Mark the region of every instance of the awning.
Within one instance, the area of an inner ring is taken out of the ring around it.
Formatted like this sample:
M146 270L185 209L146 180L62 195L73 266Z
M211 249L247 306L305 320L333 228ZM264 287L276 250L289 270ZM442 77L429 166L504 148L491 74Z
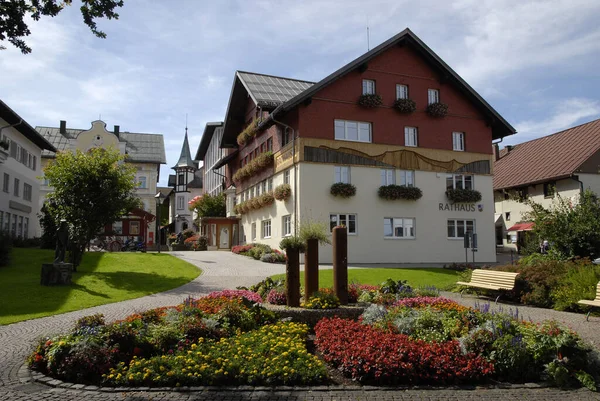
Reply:
M239 150L237 150L222 158L212 166L211 170L216 170L222 167L237 156L239 152Z
M530 231L533 229L534 225L534 223L532 222L525 222L523 223L518 223L509 228L507 231Z

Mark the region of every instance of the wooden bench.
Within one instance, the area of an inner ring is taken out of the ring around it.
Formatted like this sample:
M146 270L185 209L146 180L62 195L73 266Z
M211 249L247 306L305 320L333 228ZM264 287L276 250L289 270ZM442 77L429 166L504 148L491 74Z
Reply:
M597 286L596 297L594 300L581 300L577 302L580 304L586 305L590 306L595 307L600 307L600 281ZM586 321L589 321L589 316L591 312L592 308L589 309L591 310L587 313L586 317Z
M504 290L509 291L514 289L516 277L519 273L506 272L491 270L477 269L473 271L470 282L458 282L455 284L469 287L480 288L495 291L502 291ZM499 294L495 301L497 303L500 296ZM461 297L464 290L461 291Z

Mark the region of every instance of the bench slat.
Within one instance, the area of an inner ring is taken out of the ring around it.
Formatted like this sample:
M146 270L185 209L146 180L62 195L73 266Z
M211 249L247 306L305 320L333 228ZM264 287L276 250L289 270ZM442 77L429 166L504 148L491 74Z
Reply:
M477 269L472 272L471 282L457 282L458 285L488 289L493 290L512 290L514 287L516 278L518 273L484 270Z
M582 300L578 301L579 304L583 304L592 306L596 306L600 307L600 300Z

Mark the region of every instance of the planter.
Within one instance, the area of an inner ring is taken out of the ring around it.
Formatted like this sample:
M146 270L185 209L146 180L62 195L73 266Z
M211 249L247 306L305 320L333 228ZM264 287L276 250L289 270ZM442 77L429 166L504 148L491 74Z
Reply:
M426 111L431 117L437 118L441 118L445 117L448 113L448 105L441 103L437 102L439 103L433 103L427 106Z
M416 201L422 197L422 192L420 188L414 187L394 185L389 185L385 186L381 186L378 191L378 196L383 199L390 200L400 200L398 199Z
M340 183L334 183L331 187L330 191L331 195L338 197L347 198L351 197L356 195L356 188L353 184L345 183L338 182Z
M470 189L448 189L446 193L447 198L454 203L473 203L481 201L482 197L481 193L478 191Z
M258 121L259 120L255 119L238 135L237 140L238 145L243 146L252 138L258 133Z
M416 103L414 100L410 99L397 99L394 103L394 108L399 112L404 114L408 114L412 113L417 110L416 109Z
M361 95L358 101L358 105L368 108L374 108L380 106L383 102L381 96L377 94L365 94Z
M259 155L256 159L249 163L245 166L236 171L236 172L233 176L233 180L236 182L240 182L245 180L249 178L258 172L264 169L273 164L274 160L274 156L272 152L268 151Z
M190 249L187 245L183 244L175 244L175 243L169 245L169 250L172 251L189 251Z
M274 191L274 198L280 201L284 201L288 199L291 195L291 186L288 184L282 184L278 186L277 186Z

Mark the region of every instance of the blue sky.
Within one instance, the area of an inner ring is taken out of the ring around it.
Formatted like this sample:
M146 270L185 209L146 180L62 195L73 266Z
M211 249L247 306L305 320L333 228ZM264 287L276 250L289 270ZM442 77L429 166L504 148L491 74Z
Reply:
M86 128L101 115L109 127L120 125L122 131L162 133L165 137L168 164L161 169L161 184L165 185L170 166L176 163L181 147L187 114L192 154L196 151L205 122L223 120L235 70L244 70L307 80L317 81L367 51L366 24L370 26L371 48L409 27L469 83L520 132L504 140L503 144L515 144L600 118L600 2L576 0L515 1L495 0L421 1L376 0L312 1L230 1L178 0L164 1L126 0L118 21L99 21L99 27L109 35L104 41L93 36L82 22L76 3L54 18L45 18L30 25L33 34L26 40L34 52L25 56L8 44L8 49L0 52L0 97L32 125L58 126L60 120L66 120L70 128Z

